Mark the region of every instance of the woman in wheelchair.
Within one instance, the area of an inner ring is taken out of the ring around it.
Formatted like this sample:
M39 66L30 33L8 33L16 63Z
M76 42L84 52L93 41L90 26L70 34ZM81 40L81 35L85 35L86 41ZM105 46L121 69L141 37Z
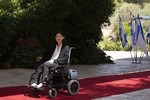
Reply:
M69 49L70 49L68 45L66 45L63 43L64 37L62 33L58 32L57 34L56 32L55 39L56 43L51 49L48 53L45 54L47 55L42 58L41 57L41 61L43 61L43 63L38 66L35 73L35 82L31 84L31 87L35 88L39 88L43 87L45 79L45 77L47 77L49 73L49 70L54 68L61 62L66 62L68 61L69 53ZM41 72L42 74L42 78L39 83L38 81L37 81L40 74Z

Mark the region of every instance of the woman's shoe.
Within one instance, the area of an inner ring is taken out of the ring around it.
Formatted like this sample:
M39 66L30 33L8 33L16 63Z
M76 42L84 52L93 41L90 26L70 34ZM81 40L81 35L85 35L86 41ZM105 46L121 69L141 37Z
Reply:
M36 83L32 83L31 86L32 87L36 87L38 85Z
M43 83L41 83L37 85L36 88L41 88L43 85Z

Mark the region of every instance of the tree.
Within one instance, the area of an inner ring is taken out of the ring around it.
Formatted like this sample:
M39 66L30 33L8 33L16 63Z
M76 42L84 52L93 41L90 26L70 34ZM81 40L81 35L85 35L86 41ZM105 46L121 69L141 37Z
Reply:
M14 18L15 14L14 13L16 8L15 7L11 1L12 0L0 0L0 62L3 61L8 60L11 54L14 42L14 40L16 33L15 31L16 27L16 19Z

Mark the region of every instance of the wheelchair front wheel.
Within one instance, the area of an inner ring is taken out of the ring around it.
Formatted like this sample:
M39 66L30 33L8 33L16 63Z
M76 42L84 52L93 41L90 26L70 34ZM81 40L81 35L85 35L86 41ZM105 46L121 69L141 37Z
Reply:
M68 92L70 95L74 95L78 93L80 86L79 82L76 80L70 80L67 85L68 91Z
M29 88L33 82L34 84L35 80L35 73L33 73L30 78L28 85Z
M57 90L55 88L51 88L49 91L49 97L54 98L57 96Z

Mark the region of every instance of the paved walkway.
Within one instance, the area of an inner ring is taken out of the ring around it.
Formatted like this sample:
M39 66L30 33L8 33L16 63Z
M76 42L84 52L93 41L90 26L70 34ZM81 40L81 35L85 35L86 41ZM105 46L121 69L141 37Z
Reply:
M75 69L79 72L78 73L80 79L90 77L100 76L113 75L117 75L125 73L132 73L141 71L150 70L150 57L144 57L141 64L133 64L130 56L130 52L116 51L118 52L109 51L105 51L108 55L112 56L115 62L115 64L108 64L90 65L71 65L71 68ZM34 71L33 69L27 69L18 68L14 69L6 69L0 70L0 78L1 82L0 83L0 87L16 86L28 84L29 79L31 75ZM150 89L143 89L145 90L141 90L133 92L123 94L119 95L116 95L108 97L93 99L96 100L150 100ZM140 55L139 53L138 55Z
M140 64L134 64L132 63L131 54L133 55L133 53L121 51L117 52L106 51L107 54L112 56L113 57L115 62L117 63L115 64L117 68L117 65L122 68L122 67L124 68L120 70L124 71L122 72L125 73L134 72L132 73L139 71L150 70L150 57L148 56L149 57L144 56L142 60L142 63ZM99 98L93 100L150 100L150 89L144 89L142 90L136 91L122 94L118 95L115 95L107 97ZM142 54L140 53L136 54L138 55L138 57ZM118 73L118 70L117 71Z

